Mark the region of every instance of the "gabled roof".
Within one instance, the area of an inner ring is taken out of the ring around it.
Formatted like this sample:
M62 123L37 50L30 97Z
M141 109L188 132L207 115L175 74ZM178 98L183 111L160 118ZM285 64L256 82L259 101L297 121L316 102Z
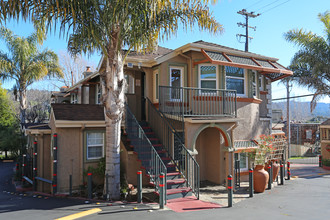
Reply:
M258 54L237 49L221 45L213 43L202 41L204 40L201 40L194 42L190 45L197 47L196 46L203 48L209 49L213 48L214 50L218 50L233 54L240 55L244 55L248 57L254 57L262 59L277 61L278 59L271 57L269 57Z
M324 125L324 126L329 125L330 125L330 119L328 119L322 123L321 122L321 126Z
M55 103L51 105L55 120L72 121L104 121L105 119L104 113L104 109L103 105L81 104L55 104Z
M170 49L164 47L158 46L157 50L155 52L151 53L138 53L134 51L130 52L128 56L128 58L133 58L145 60L156 59L159 57L163 56L173 51L174 50Z

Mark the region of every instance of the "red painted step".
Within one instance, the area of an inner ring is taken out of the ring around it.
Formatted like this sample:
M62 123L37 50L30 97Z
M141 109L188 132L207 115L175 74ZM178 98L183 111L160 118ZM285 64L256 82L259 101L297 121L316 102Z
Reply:
M181 175L181 173L179 172L170 172L166 174L168 175L166 176L174 176ZM147 176L152 177L155 175L148 175L147 173Z
M182 193L190 192L191 190L191 188L187 187L181 187L183 188L171 189L167 189L166 194L169 195L175 194Z
M168 180L167 179L166 184L169 185L182 184L186 182L185 179L181 178L182 179ZM150 182L149 184L150 186L154 186L156 185L152 182Z

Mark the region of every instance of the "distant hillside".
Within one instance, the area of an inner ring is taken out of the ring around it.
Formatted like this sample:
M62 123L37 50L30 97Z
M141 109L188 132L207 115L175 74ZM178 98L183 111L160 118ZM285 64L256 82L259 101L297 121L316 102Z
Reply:
M310 110L310 102L297 102L294 101L290 102L290 114L291 120L293 120L306 121L319 116L326 117L330 118L330 103L318 103L314 111L312 113ZM286 111L287 103L285 102L273 102L273 109L281 109L283 112L283 117L285 121L286 119Z

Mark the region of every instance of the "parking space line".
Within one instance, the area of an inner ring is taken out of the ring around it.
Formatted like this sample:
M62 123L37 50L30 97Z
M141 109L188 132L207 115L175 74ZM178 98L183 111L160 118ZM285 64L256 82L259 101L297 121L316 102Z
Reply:
M87 216L88 215L94 214L99 212L102 211L100 208L95 208L93 209L81 212L74 214L73 214L63 217L56 219L54 220L71 220L76 219Z

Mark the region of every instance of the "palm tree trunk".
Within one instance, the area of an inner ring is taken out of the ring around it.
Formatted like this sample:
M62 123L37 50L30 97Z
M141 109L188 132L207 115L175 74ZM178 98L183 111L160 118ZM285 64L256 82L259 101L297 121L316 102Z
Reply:
M109 176L108 183L109 195L110 199L115 200L120 199L120 150L121 124L124 107L124 79L123 64L121 52L117 50L117 43L113 40L111 45L109 46L108 57L106 60L106 70L104 73L100 73L103 81L102 87L103 93L103 103L105 107L106 121L106 161L105 174ZM104 189L106 189L106 182L105 180Z
M20 85L19 90L19 95L20 111L20 117L21 123L25 123L25 115L27 106L26 97L27 99L26 94L26 90L25 83L24 85Z

